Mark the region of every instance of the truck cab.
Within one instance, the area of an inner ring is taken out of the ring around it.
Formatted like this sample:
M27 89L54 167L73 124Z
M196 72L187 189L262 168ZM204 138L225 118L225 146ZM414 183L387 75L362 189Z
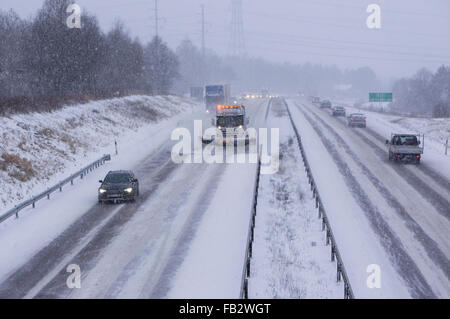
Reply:
M248 137L245 133L249 120L246 114L245 106L241 105L218 105L216 108L216 116L212 119L212 123L217 129L218 135L217 133L216 140L218 141L223 138L223 142L235 141L235 142L241 139L245 139L245 143L248 144Z

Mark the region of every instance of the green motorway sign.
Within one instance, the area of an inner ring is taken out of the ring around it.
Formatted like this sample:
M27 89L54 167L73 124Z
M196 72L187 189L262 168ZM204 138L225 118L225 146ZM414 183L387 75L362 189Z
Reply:
M369 93L369 102L392 102L392 93Z

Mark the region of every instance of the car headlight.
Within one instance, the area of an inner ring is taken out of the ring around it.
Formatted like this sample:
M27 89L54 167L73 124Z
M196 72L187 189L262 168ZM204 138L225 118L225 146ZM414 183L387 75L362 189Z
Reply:
M131 188L128 188L124 189L125 192L130 193L134 190L130 187Z
M106 192L106 190L105 189L101 189L100 187L99 192L101 194L102 194Z

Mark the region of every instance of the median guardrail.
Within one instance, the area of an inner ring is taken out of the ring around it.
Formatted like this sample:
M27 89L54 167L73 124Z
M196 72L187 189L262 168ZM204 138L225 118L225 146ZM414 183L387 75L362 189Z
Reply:
M252 210L249 225L246 250L242 275L240 295L240 299L248 299L248 279L250 276L250 271L252 252L254 237L254 232L256 216L257 206L258 193L260 177L261 166L261 162L260 149L258 152L258 158L257 169L254 187L253 195Z
M70 182L72 186L74 181L77 177L83 179L83 177L93 170L104 164L106 160L107 161L111 160L110 154L107 154L85 167L70 176L62 181L43 192L17 205L2 215L0 217L0 224L9 218L9 217L14 216L19 217L19 212L25 208L29 206L35 207L36 202L44 198L50 199L50 194L57 191L62 191L62 187Z
M354 295L344 265L341 255L339 252L325 209L312 174L310 166L302 144L301 137L293 120L287 102L284 100L291 124L294 130L298 143L304 164L306 174L307 174L309 182L315 201L315 205L319 213L318 217L322 219L322 231L326 231L326 245L331 245L331 260L332 262L336 261L337 267L337 282L344 281L344 299L353 299Z

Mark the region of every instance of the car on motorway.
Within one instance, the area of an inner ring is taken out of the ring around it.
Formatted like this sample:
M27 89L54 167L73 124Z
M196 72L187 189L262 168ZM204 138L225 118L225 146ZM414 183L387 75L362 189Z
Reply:
M344 116L346 115L346 111L344 107L342 106L334 106L332 109L332 115L335 116Z
M320 104L320 98L315 96L310 96L310 101L311 101L313 105L319 106Z
M348 125L349 127L353 127L358 126L356 127L361 127L365 128L367 119L365 115L361 113L351 113L347 118Z
M330 101L329 100L325 100L320 103L320 108L331 108L332 105Z
M139 194L139 182L132 171L126 170L120 170L116 171L109 171L104 179L99 181L102 184L98 190L98 199L99 203L109 202L113 202L134 201Z

